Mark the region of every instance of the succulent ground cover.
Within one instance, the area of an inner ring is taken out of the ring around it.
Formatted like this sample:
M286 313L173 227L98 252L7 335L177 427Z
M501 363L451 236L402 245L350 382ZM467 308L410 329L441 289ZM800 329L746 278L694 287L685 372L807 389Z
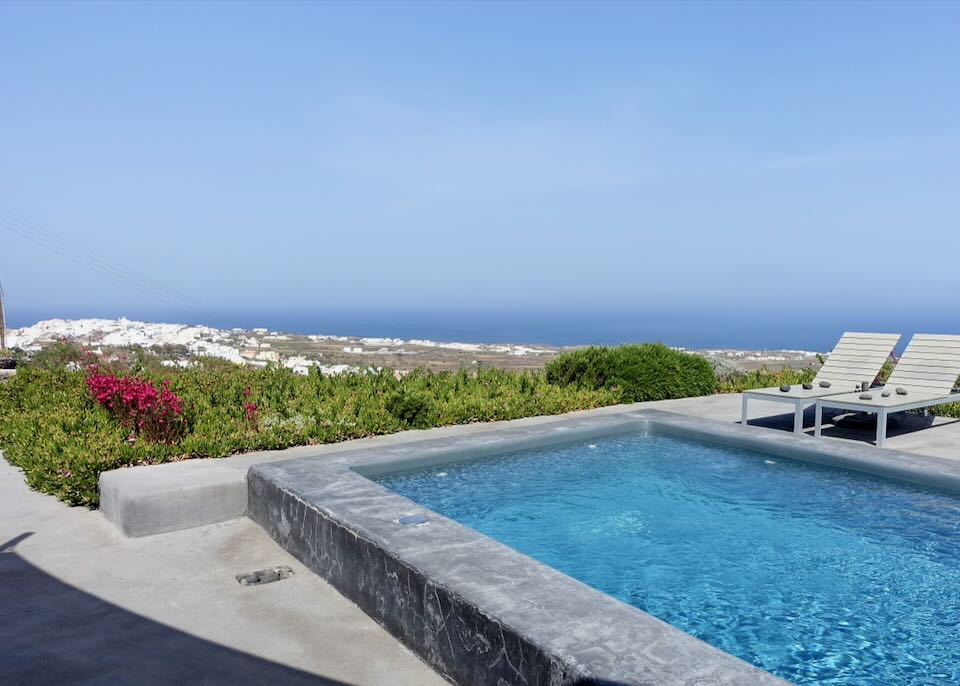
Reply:
M454 371L418 370L404 376L387 370L324 376L315 371L304 377L282 368L257 370L210 360L188 369L163 368L150 358L135 354L104 367L74 347L62 346L19 367L15 377L0 383L0 446L7 460L22 469L30 486L75 505L97 506L100 472L126 466L333 442L412 429L556 414L626 402L684 397L800 383L813 378L813 369L734 371L717 374L705 359L655 343L607 348L584 348L558 356L542 370L513 371L491 368ZM937 407L938 414L960 417L960 405Z
M195 457L220 457L235 453L333 442L418 428L554 414L618 403L621 395L614 389L590 390L549 384L541 372L511 372L495 369L454 372L415 372L398 378L390 371L325 376L315 373L303 377L285 369L256 370L233 366L208 369L116 372L21 367L16 376L0 384L0 445L7 460L23 470L30 486L75 505L97 506L97 484L100 472L129 465L152 464Z

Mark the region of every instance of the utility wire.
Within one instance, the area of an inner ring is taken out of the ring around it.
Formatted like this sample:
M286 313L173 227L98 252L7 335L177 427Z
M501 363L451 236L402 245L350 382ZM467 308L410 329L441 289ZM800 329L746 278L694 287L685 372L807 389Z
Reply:
M6 325L5 320L4 297L4 292L2 282L0 282L0 352L3 352L6 348Z
M0 206L0 229L21 236L84 267L171 306L187 309L196 314L205 315L210 312L203 303L192 297L179 292L150 277L129 268L105 256L32 221L7 208Z
M187 304L163 291L159 291L132 277L127 273L84 256L57 242L32 234L27 231L0 218L0 228L28 239L45 248L134 290L161 301L168 305L193 309L192 304Z
M91 265L96 265L128 280L137 283L158 293L162 293L185 305L202 307L202 303L191 297L178 292L151 278L135 271L84 246L36 223L0 205L0 220L5 220L6 228L42 244L46 247L56 248L73 253L71 257L83 264L83 260L89 260Z

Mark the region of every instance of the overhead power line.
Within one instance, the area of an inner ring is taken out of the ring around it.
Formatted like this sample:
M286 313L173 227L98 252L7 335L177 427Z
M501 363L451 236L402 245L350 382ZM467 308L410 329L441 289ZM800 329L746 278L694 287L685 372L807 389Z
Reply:
M171 306L188 310L196 314L205 315L211 311L199 300L176 290L142 273L132 269L50 229L43 226L5 207L0 205L0 229L24 238L71 261L140 293Z
M0 281L0 354L6 349L6 328L4 302L4 293L2 283Z

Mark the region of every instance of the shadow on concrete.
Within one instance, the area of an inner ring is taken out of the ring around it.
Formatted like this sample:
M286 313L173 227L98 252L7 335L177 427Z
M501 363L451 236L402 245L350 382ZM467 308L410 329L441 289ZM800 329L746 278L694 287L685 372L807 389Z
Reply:
M876 415L824 409L822 436L872 443L876 437ZM923 430L934 430L960 422L960 420L941 421L934 425L936 419L933 415L925 416L919 413L901 412L888 417L887 437L892 438ZM750 418L749 425L792 432L794 416L792 412L762 417ZM815 410L812 406L804 411L804 430L807 435L813 435L815 422Z
M345 686L342 682L331 680L231 649L191 635L115 606L60 581L23 559L13 548L33 533L28 532L0 544L0 683L21 685L46 684L257 684L299 684L315 686ZM100 562L109 566L109 559Z
M775 429L792 432L793 428L794 416L793 412L766 416L750 416L748 423L751 426L758 426L771 429ZM804 415L804 423L805 429L812 429L814 420L813 409L808 409Z

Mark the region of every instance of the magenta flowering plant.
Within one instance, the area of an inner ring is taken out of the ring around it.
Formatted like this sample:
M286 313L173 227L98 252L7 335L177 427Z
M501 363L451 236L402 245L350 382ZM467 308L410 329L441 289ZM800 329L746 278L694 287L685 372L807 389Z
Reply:
M170 389L170 382L166 380L157 387L147 380L134 377L124 377L105 372L92 365L88 370L86 383L92 399L106 409L115 420L130 431L132 437L142 437L149 441L163 443L176 443L183 435L186 429L182 400Z
M251 428L257 430L259 427L259 408L257 404L253 402L246 402L243 406L246 419Z
M252 394L252 389L248 386L243 389L243 396L247 401L243 403L243 407L246 420L248 424L253 430L258 431L259 429L259 405L251 400Z

